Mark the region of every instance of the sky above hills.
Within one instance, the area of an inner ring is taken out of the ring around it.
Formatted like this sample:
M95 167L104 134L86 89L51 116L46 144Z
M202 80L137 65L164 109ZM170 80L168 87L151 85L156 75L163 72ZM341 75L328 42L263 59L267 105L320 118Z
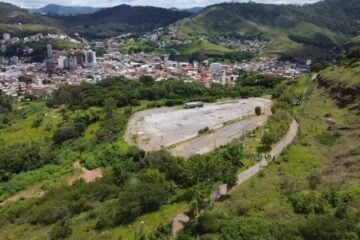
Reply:
M162 7L168 8L172 7L183 8L200 7L222 2L224 2L227 0L154 0L101 0L103 1L95 0L3 0L4 2L8 2L21 7L26 8L37 8L42 7L48 4L57 4L69 6L77 6L100 7L109 7L118 5L122 4L137 5L142 5ZM296 4L313 3L319 0L256 0L253 2L283 4L281 3L292 4ZM237 2L248 2L248 0L237 0Z

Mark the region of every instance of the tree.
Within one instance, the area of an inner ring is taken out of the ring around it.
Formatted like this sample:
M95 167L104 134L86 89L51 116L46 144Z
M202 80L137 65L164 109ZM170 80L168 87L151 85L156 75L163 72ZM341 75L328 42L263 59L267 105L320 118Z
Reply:
M240 218L235 218L228 221L224 223L224 227L222 227L221 232L221 239L226 240L277 240L272 234L271 229L272 229L271 224L259 218L252 218L238 217Z
M113 172L114 180L116 185L120 185L124 183L128 178L129 174L128 173L121 165L122 164L115 164L117 165L113 166Z
M360 60L360 47L355 47L357 48L352 48L348 55L347 56L349 59Z
M150 76L148 76L144 75L140 77L139 80L139 81L147 86L150 86L154 84L155 82L155 80Z
M159 225L155 231L149 236L149 240L170 240L171 238L171 225L166 225L162 224L160 225Z
M255 108L255 113L257 116L261 115L261 108L262 107L258 106L256 107Z
M68 140L79 137L80 135L78 131L75 127L75 126L70 125L72 126L67 126L59 128L54 134L53 137L53 141L58 144L60 144Z
M330 63L326 61L323 61L316 63L311 67L311 71L314 72L318 72L329 67L330 65Z
M113 113L117 106L116 100L113 98L109 98L105 99L103 103L104 109L105 114L107 119L109 119L113 117Z
M271 150L271 147L274 142L274 137L268 132L266 133L265 133L263 137L261 139L262 146L263 148L262 147L263 152L267 152L267 151Z
M12 111L12 104L10 98L4 94L0 91L0 114L5 113L13 112Z

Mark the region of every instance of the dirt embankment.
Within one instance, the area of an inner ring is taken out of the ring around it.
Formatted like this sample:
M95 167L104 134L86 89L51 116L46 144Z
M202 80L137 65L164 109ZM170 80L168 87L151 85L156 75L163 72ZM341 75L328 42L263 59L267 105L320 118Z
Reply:
M342 108L346 107L351 104L355 103L360 100L360 84L356 85L348 85L344 83L339 83L332 79L330 79L326 77L322 74L320 73L317 78L318 83L320 87L322 87L326 89L330 92L331 97L335 100L338 106ZM360 105L357 106L357 107L360 113Z

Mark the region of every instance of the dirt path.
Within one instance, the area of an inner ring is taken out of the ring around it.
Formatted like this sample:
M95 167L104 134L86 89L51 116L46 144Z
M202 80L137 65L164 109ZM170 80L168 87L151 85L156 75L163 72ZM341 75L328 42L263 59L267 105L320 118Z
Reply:
M0 206L4 206L7 204L16 202L22 199L35 198L42 197L45 193L46 192L41 190L35 189L30 189L32 190L28 190L20 192L10 197L4 201L0 203Z
M103 178L102 172L100 168L92 170L89 170L81 166L79 161L78 161L73 164L73 168L77 171L81 173L80 176L71 178L68 182L68 185L72 186L75 182L81 179L82 179L87 183L93 182L94 181L99 178ZM37 198L41 197L47 192L34 188L32 189L26 190L18 193L10 197L4 201L0 203L0 207L10 203L13 203L18 201L22 199Z
M81 172L80 176L79 177L75 177L69 180L68 183L70 186L74 184L77 181L81 179L82 179L87 183L93 182L94 181L99 178L102 178L103 176L101 169L99 168L93 170L89 170L81 166L79 161L78 161L73 164L73 168L76 170Z
M294 119L290 126L290 128L286 136L275 145L270 152L270 162L265 159L262 160L258 163L239 174L237 178L238 178L236 186L231 189L230 192L232 192L237 187L258 173L263 169L269 165L272 160L276 158L290 145L297 135L298 133L299 125Z

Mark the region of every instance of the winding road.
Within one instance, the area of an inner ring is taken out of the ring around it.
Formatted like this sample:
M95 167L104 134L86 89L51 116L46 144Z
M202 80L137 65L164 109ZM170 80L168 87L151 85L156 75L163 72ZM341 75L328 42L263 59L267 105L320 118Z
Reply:
M294 120L293 120L287 133L272 149L269 154L270 154L270 160L268 160L264 158L258 163L244 171L240 173L237 177L237 181L236 185L228 192L230 193L239 186L246 181L258 173L263 169L269 165L271 161L275 159L290 145L297 135L298 133L299 128L299 124Z

